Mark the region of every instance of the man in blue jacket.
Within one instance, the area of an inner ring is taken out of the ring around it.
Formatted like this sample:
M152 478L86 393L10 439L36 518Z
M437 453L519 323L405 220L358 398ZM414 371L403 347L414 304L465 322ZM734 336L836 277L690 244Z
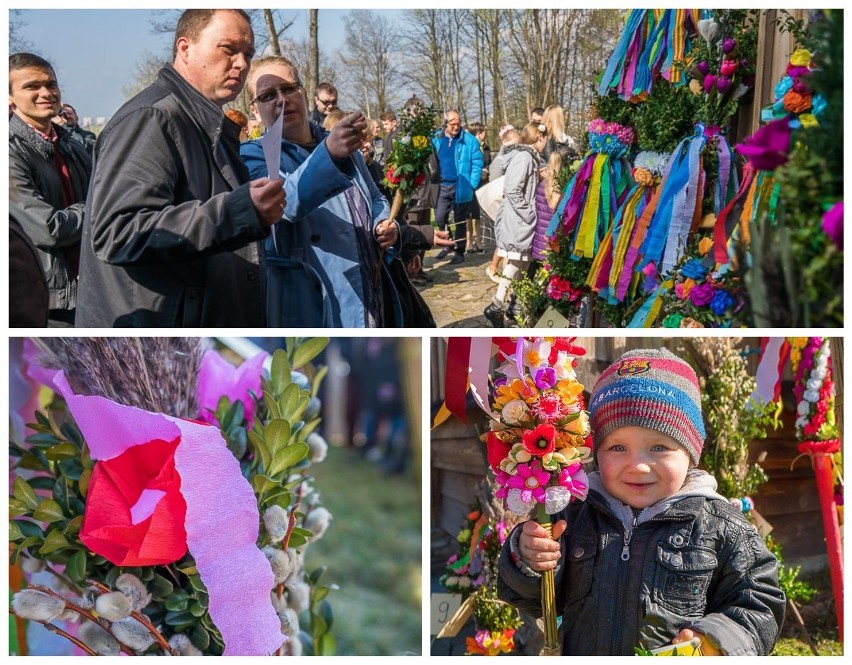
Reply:
M445 231L451 207L454 212L455 225L450 227L451 235L455 242L454 254L449 263L458 264L463 262L466 246L466 226L470 205L481 178L483 158L479 143L475 136L462 129L459 112L451 109L445 112L445 120L443 128L436 133L433 143L439 164L441 179L439 196L435 211L435 219L440 229ZM436 256L440 259L445 258L448 252L445 248Z

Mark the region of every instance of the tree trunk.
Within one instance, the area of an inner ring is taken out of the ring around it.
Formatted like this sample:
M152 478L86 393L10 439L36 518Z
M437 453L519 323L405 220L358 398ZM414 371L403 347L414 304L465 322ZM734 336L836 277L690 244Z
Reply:
M263 12L264 20L266 25L270 48L273 55L280 56L282 55L279 41L274 19L271 9L264 9Z
M309 27L310 49L310 82L311 90L315 91L319 84L319 57L318 34L318 9L309 9Z

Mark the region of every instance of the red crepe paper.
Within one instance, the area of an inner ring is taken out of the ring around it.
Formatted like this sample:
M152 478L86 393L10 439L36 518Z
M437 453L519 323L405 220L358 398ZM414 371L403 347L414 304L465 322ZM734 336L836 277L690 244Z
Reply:
M167 564L178 560L187 552L187 535L185 529L186 503L180 491L181 480L175 468L174 453L181 439L179 437L171 441L155 440L128 449L116 458L96 462L89 484L84 519L79 539L90 549L118 566L145 566Z

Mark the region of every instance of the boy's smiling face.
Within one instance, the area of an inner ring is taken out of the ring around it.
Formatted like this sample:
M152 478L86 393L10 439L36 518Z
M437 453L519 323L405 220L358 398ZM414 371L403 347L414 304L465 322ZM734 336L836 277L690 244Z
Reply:
M630 426L614 430L598 445L597 460L603 485L611 495L633 508L646 508L674 494L682 487L691 463L688 453L676 440L666 434L642 427Z

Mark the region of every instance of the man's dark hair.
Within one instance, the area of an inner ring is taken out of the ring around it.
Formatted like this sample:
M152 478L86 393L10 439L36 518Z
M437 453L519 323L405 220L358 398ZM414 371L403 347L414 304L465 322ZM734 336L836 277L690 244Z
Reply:
M193 42L197 41L201 32L204 30L217 12L226 11L232 11L237 13L243 17L251 27L251 18L244 10L238 9L191 9L183 12L178 21L175 31L173 43L172 59L174 60L177 55L177 43L179 39L186 38Z
M481 122L475 121L468 125L467 131L475 135L478 133L486 131L485 125Z
M67 103L63 103L61 104L62 108L70 108L76 115L76 109L70 104Z
M536 107L531 110L530 115L531 116L534 114L543 115L545 111L545 109L541 107Z
M319 84L314 92L314 96L318 97L320 91L323 91L331 95L337 95L338 92L335 86L329 82L323 82Z
M37 55L26 52L20 52L9 55L9 72L16 71L21 69L32 68L45 69L49 70L55 74L55 70L47 60ZM11 80L10 83L10 93L12 92L11 87Z

